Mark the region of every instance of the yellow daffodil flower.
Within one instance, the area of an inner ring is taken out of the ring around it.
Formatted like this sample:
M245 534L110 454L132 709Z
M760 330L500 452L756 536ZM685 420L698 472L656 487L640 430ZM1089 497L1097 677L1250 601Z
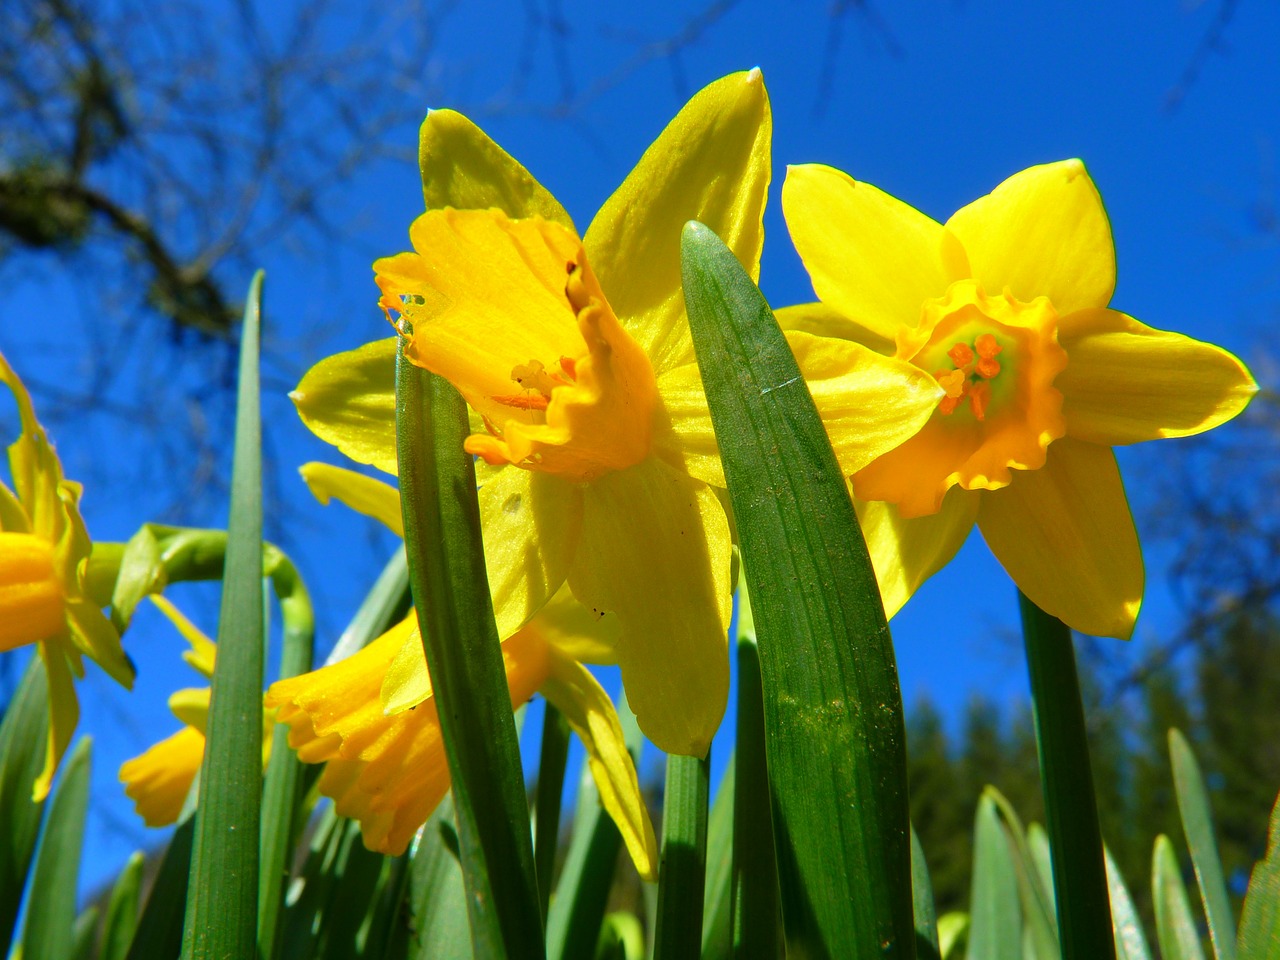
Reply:
M439 110L429 116L422 130L422 169L428 210L409 229L414 250L375 263L382 306L406 334L408 359L450 380L474 411L475 432L465 446L488 464L479 493L491 590L500 636L509 636L566 583L586 607L616 614L621 627L616 650L625 688L644 734L666 752L702 756L724 712L728 681L726 638L730 609L730 527L715 488L725 484L688 328L680 282L679 232L686 221L697 218L717 232L755 277L763 240L762 218L769 175L770 111L760 73L755 71L720 79L696 95L658 138L580 238L562 207L520 165L459 114ZM818 400L829 412L833 441L849 460L865 464L909 437L927 419L941 391L927 373L843 341L796 333L792 341ZM304 422L354 459L394 472L393 400L388 393L394 344L388 340L320 363L293 394Z
M450 777L415 613L410 615L353 656L315 671L274 684L267 693L266 704L279 708L278 720L290 725L289 742L304 762L328 764L318 783L321 793L334 799L338 814L360 820L364 844L373 850L395 855L401 853L449 789ZM603 806L615 820L641 877L656 879L657 854L655 837L617 716L607 695L580 661L611 663L614 618L595 616L563 590L529 623L503 642L502 649L513 709L539 692L560 710L584 744ZM337 467L312 462L301 469L305 481L323 503L334 497L400 533L401 513L398 491L383 482Z
M34 785L33 800L44 800L79 719L79 709L73 679L84 675L83 656L89 656L126 689L132 686L135 671L122 649L117 631L86 592L84 576L91 545L79 508L82 486L63 477L61 463L37 419L27 390L1 354L0 377L16 399L21 432L8 451L14 491L0 483L0 653L35 642L48 678L50 721L44 766Z
M155 744L139 756L126 761L120 767L119 778L126 786L125 793L135 803L135 810L149 827L163 827L176 822L202 763L210 697L210 687L179 689L168 699L170 709L184 725L178 732ZM207 679L212 679L217 645L164 597L151 595L151 600L179 631L191 648L181 655L189 665ZM270 729L274 722L274 711L267 711L264 715L263 764L267 763L270 753Z
M1115 285L1115 247L1100 196L1080 160L1070 160L1026 169L940 224L892 197L829 166L807 165L789 168L782 202L790 232L821 302L780 311L783 325L858 340L931 373L945 393L927 425L917 435L867 466L845 464L890 616L921 582L952 558L976 522L989 546L1022 591L1039 607L1084 633L1128 638L1143 594L1144 572L1138 540L1111 447L1151 439L1196 434L1239 414L1257 387L1240 360L1214 345L1154 329L1108 306Z

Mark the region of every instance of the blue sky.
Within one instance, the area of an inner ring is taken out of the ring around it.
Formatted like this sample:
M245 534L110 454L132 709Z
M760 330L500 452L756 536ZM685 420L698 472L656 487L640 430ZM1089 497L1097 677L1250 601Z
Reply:
M1256 212L1271 201L1280 161L1280 4L1245 1L1176 110L1165 106L1218 10L1217 3L913 3L876 5L880 26L855 13L834 22L825 1L778 5L759 0L735 3L674 58L655 57L627 70L645 43L672 36L688 17L688 4L566 3L564 42L553 47L549 31L538 32L520 108L500 107L527 34L527 15L515 3L464 3L445 19L432 63L451 96L422 107L473 105L480 124L560 198L581 229L689 94L722 74L759 66L772 100L774 165L761 285L774 306L814 299L805 274L787 236L777 197L788 163L825 162L875 184L940 220L1028 165L1075 156L1084 158L1105 200L1116 240L1119 275L1113 305L1149 323L1219 343L1249 359L1270 342L1280 300L1280 245L1258 233ZM333 195L337 221L350 225L347 236L317 263L284 244L266 253L268 336L297 373L326 354L387 335L369 266L373 257L402 250L422 198L413 164L386 162L360 172ZM1009 705L1026 696L1013 588L976 534L954 563L925 587L892 624L906 702L927 695L953 719L976 691ZM163 705L169 691L198 681L179 661L179 643L155 616L144 613L125 641L141 668L138 689L129 697L96 676L83 687L84 729L96 736L93 818L85 884L109 875L135 846L157 838L137 824L113 780L118 763L177 727ZM316 599L322 658L394 544L363 521L312 503L292 469L307 459L338 459L300 425L286 399L276 395L265 403L281 490L296 519L287 541ZM123 539L152 514L155 490L85 497L90 530L98 539ZM1134 642L1139 651L1177 630L1177 610L1165 582L1166 550L1148 551L1148 593ZM21 363L22 348L51 347L55 333L18 322L37 294L19 283L0 294L0 349ZM617 75L565 121L529 107L556 102L566 70L578 92ZM69 472L102 450L64 423L55 435ZM206 591L178 591L194 618L213 632L216 606ZM1149 452L1125 450L1120 462L1131 478L1159 467ZM413 150L416 129L408 125L388 133L388 144ZM1142 531L1144 497L1131 481L1130 490ZM222 516L190 516L185 522L217 525ZM838 26L838 53L826 55ZM90 323L81 311L67 322Z

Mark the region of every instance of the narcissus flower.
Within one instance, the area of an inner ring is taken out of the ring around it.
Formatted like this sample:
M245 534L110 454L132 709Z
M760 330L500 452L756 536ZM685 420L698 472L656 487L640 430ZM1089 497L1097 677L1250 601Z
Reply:
M36 644L48 678L50 721L44 766L33 787L34 800L44 799L78 722L79 708L72 678L84 676L83 656L89 656L126 689L132 686L135 671L121 648L118 632L87 593L84 577L91 544L78 506L83 487L63 477L61 464L36 416L27 390L1 354L0 377L16 399L21 432L8 451L14 491L0 483L0 653L30 643Z
M1143 594L1143 562L1112 447L1144 440L1195 434L1219 425L1242 411L1257 386L1240 360L1216 346L1152 328L1108 306L1116 280L1111 230L1099 194L1080 160L1027 168L940 224L890 196L827 166L790 167L782 195L790 233L822 302L781 311L783 324L858 340L931 373L945 393L925 428L899 447L864 466L847 464L863 525L890 615L928 577L952 557L976 522L991 549L1024 593L1041 608L1087 634L1129 637Z
M449 789L450 777L415 613L409 616L353 656L315 671L273 684L266 703L279 708L278 719L290 726L289 742L304 762L328 764L318 783L321 792L334 799L338 814L360 820L365 846L392 855L401 853ZM580 661L611 663L615 618L593 615L563 589L531 622L503 641L502 650L513 709L540 691L562 713L583 742L603 806L614 819L642 878L656 878L656 841L617 716L607 695ZM340 468L313 462L302 467L304 479L323 503L334 497L399 531L401 512L398 492L383 482Z
M465 446L488 463L479 493L490 582L500 635L510 635L565 584L584 606L618 615L617 654L629 700L647 737L667 752L703 756L724 711L728 680L726 636L730 610L730 529L715 487L725 484L687 325L680 283L679 234L686 220L698 219L716 231L755 277L763 240L762 217L769 178L770 112L759 72L724 77L697 94L664 131L580 238L564 210L525 170L464 118L444 110L430 115L422 128L422 165L428 210L409 229L414 251L376 261L382 305L407 337L406 357L452 382L475 412L475 432ZM797 334L794 342L814 391L830 412L833 440L849 460L864 464L910 436L927 418L941 392L929 374L842 341ZM307 425L357 460L394 470L391 406L373 384L390 375L391 342L323 362L309 373L293 396Z
M139 756L126 761L120 767L119 778L126 786L125 793L135 803L135 810L149 827L163 827L176 822L202 763L210 698L210 687L180 689L170 696L168 703L176 718L185 725L177 732L155 744ZM191 648L181 655L189 665L207 679L212 679L217 645L164 597L152 596L151 600L179 631ZM274 711L265 711L264 716L263 765L269 760Z

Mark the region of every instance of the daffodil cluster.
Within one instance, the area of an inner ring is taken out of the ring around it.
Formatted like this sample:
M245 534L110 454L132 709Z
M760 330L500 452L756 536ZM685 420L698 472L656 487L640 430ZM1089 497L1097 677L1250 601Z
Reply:
M654 837L612 704L583 664L616 663L642 731L666 752L703 756L722 718L727 697L732 535L722 468L689 332L680 280L680 228L695 219L718 233L754 279L758 276L771 165L771 113L761 74L753 70L711 83L681 110L583 232L532 175L466 118L447 109L430 113L420 131L425 210L408 225L409 250L374 263L380 305L398 334L328 358L307 373L292 396L307 427L358 463L396 473L394 366L396 353L452 383L469 405L473 426L464 448L476 457L487 572L513 707L539 692L559 707L586 745L596 782L642 876L654 875ZM975 523L1019 587L1041 608L1085 632L1128 637L1142 597L1143 562L1111 447L1209 429L1241 411L1256 387L1242 363L1217 347L1148 327L1108 306L1116 277L1111 233L1097 192L1079 160L1025 170L942 224L828 166L792 167L781 192L787 223L820 300L777 313L849 482L890 616L955 553ZM319 789L362 824L366 845L401 852L448 788L449 777L414 613L360 653L272 687L267 695L301 760L327 764ZM341 468L309 463L303 476L319 499L337 498L403 535L397 491L379 480Z

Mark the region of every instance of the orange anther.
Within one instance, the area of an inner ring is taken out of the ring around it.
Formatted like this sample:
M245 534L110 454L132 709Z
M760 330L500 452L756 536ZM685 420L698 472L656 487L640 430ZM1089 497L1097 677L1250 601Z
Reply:
M937 408L940 413L945 416L952 415L960 403L962 398L959 396L953 398L948 396L943 398L939 403Z
M937 371L934 376L949 398L957 399L963 395L966 377L962 370L954 370L950 371Z
M967 393L971 411L976 419L982 422L985 418L985 413L991 394L991 389L988 383L980 382L971 386Z
M977 361L975 368L976 372L985 379L992 379L1000 373L1001 367L999 361L989 357L983 357Z
M975 342L975 346L979 355L984 358L993 358L1003 350L992 333L984 333L977 338Z
M503 396L492 396L490 399L503 405L519 409L538 410L543 410L547 409L549 402L548 398L539 394L518 394Z
M947 353L958 369L972 363L974 357L973 352L969 345L963 342L957 342Z
M559 357L559 365L566 376L571 380L576 381L576 361L570 357L564 356Z

